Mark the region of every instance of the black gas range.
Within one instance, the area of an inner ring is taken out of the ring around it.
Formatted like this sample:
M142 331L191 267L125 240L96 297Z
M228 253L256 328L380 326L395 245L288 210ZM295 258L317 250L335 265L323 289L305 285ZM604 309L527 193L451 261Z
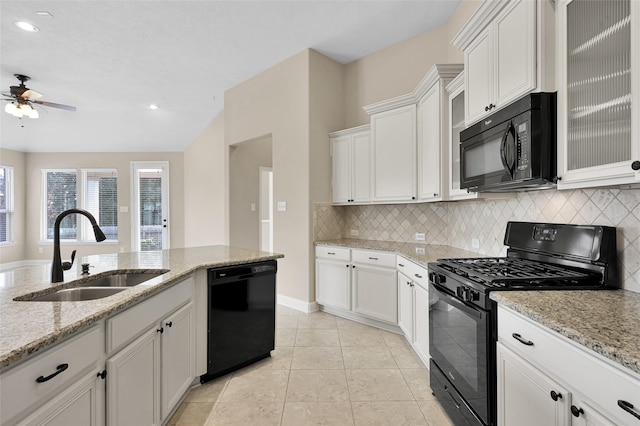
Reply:
M503 243L508 247L506 257L454 259L442 259L429 264L430 296L430 363L431 387L438 400L457 426L466 425L496 425L496 371L495 345L497 338L497 324L496 305L488 296L493 291L526 290L594 290L618 288L619 284L616 244L616 231L615 227L522 222L508 222Z

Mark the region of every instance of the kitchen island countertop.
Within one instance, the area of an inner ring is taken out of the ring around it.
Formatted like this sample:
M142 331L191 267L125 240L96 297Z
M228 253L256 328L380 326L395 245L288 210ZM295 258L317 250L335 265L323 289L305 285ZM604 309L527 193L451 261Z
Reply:
M490 297L500 305L507 307L591 350L635 372L640 375L640 293L622 290L601 291L587 290L574 290L568 291L554 290L552 291L501 291L492 292Z
M65 273L65 282L50 284L51 264L28 266L0 272L0 369L5 369L42 350L86 328L102 319L121 311L177 283L198 269L250 263L281 258L283 254L263 252L225 246L207 246L157 251L94 255L83 257L81 262ZM168 269L169 272L107 298L77 302L51 302L15 301L14 298L35 292L50 292L53 288L60 289L73 286L72 282L86 277L80 275L80 263L88 263L92 266L90 277L114 270Z

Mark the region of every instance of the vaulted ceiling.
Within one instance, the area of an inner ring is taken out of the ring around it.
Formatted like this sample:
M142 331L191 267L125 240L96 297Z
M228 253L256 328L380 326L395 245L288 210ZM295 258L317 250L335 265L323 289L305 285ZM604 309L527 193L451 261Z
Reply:
M226 90L306 48L312 48L342 63L347 63L447 22L462 0L384 1L215 1L211 0L57 1L3 0L0 4L0 91L7 92L10 86L20 84L13 75L17 73L31 76L27 86L43 94L42 100L76 106L76 112L47 108L39 108L40 119L19 118L0 112L0 147L27 152L98 152L183 151L223 108L223 97ZM18 21L25 21L37 26L38 32L26 32L13 25ZM158 104L158 110L150 110L149 104Z

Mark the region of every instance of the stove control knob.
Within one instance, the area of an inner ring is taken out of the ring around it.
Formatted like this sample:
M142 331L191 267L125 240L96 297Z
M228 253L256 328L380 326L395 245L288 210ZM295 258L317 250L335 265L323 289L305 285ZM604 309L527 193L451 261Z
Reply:
M480 298L480 294L478 291L474 290L470 290L469 295L469 301L478 301Z
M460 286L456 288L456 293L457 297L458 297L464 300L464 292L465 288L461 286Z

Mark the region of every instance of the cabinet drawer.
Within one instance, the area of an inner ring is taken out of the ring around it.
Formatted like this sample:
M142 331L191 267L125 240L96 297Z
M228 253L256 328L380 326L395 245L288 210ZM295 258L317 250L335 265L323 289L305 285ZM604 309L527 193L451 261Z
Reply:
M321 258L325 258L337 260L343 260L349 262L350 260L350 249L341 247L329 246L316 246L316 257Z
M426 290L428 290L429 281L428 280L428 272L427 268L417 264L401 256L397 256L397 269L422 287Z
M498 334L499 340L552 377L583 395L594 403L596 409L604 413L609 417L616 418L622 424L631 423L635 419L618 406L618 400L625 401L636 407L640 407L640 377L618 365L579 345L543 326L534 323L519 314L504 308L498 308ZM514 333L526 342L531 344L522 343L514 337Z
M387 267L396 268L396 253L365 250L361 250L353 249L352 252L352 259L353 263L359 263Z
M0 375L0 425L12 424L24 410L44 402L67 387L78 376L92 367L98 372L98 362L104 351L104 339L101 324L57 345L34 358ZM45 379L49 379L38 383L37 379Z
M158 321L163 317L172 312L192 299L194 288L194 278L190 277L179 283L111 318L106 321L106 338L107 354L117 350L124 345L132 340L150 327L153 323Z

